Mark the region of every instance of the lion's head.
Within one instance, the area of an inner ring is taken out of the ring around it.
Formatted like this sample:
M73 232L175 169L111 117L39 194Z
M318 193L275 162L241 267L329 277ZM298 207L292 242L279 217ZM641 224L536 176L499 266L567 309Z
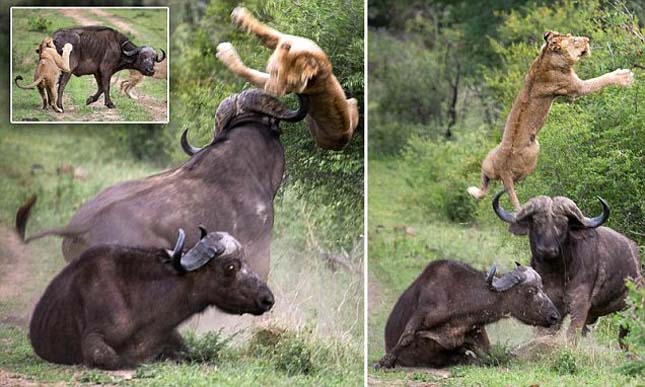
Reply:
M555 31L546 31L544 35L545 44L543 48L547 53L551 53L560 58L564 61L566 65L572 65L590 53L589 38L582 36L573 36L570 34L561 34Z
M42 41L37 49L36 48L36 53L40 54L41 53L46 49L49 48L54 48L55 50L55 46L51 37L45 37Z

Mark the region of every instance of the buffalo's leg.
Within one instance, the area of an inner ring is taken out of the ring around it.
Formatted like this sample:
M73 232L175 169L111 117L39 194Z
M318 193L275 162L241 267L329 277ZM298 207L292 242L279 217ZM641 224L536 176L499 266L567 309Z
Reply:
M109 92L110 92L110 81L112 74L109 72L103 72L101 73L102 79L102 85L104 97L105 106L109 108L115 108L115 105L112 103Z
M103 83L101 75L95 72L94 76L97 84L97 92L93 95L89 96L86 100L86 105L88 105L97 101L100 96L103 92L103 88L102 85Z
M572 294L571 304L570 310L571 322L566 335L570 338L577 338L577 333L583 329L587 321L588 315L591 305L589 298L590 291L585 288L578 287L570 291L566 290L568 294Z
M187 348L183 339L177 330L175 328L163 344L159 357L160 360L170 359L178 362L182 361L186 359L187 352Z
M469 349L475 353L480 359L487 355L490 351L490 342L486 331L484 327L480 327L472 330L468 332L465 338L465 347Z
M113 348L106 343L101 335L97 333L89 333L83 338L82 345L82 350L84 362L88 367L97 367L103 369L112 370L120 368L123 366L121 359Z
M274 49L276 48L279 41L283 34L256 19L245 7L236 7L233 11L231 15L233 22L240 28L257 36L267 48Z
M226 65L229 70L235 74L245 79L259 88L264 89L266 83L269 79L269 74L246 67L235 49L229 42L222 42L217 47L217 53L216 55L219 60Z
M62 110L60 111L64 111L63 102L63 92L65 88L66 85L70 79L72 74L68 72L63 72L61 76L60 76L58 88L57 99L57 106Z
M398 356L401 351L415 340L416 332L420 330L422 324L424 319L424 313L415 313L408 321L404 330L395 346L383 356L383 358L374 366L377 368L391 368L394 366Z

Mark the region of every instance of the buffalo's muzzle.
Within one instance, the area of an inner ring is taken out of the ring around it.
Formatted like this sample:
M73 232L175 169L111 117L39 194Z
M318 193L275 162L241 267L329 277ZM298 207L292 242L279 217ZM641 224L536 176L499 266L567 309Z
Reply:
M550 325L554 325L559 322L561 318L560 314L556 311L554 311L548 315L547 320Z
M269 291L267 291L260 295L257 300L257 305L260 310L262 310L262 312L266 312L270 310L274 304L274 298L273 294Z

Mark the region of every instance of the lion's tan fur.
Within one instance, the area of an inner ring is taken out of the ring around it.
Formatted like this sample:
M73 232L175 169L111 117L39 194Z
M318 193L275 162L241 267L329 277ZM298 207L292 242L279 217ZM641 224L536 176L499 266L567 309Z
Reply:
M133 89L142 81L144 77L142 73L136 70L129 70L129 75L128 79L120 81L119 84L120 90L126 94L129 98L137 100L139 98L133 93ZM167 79L167 57L163 61L154 63L154 73L152 77L158 79Z
M39 55L39 60L34 73L34 82L28 85L22 86L17 81L23 78L19 76L15 78L15 84L19 87L25 89L29 89L37 87L43 103L42 108L46 110L48 103L56 112L63 112L57 105L57 92L56 87L61 71L70 72L69 61L70 52L73 50L72 45L68 43L64 47L62 56L58 53L51 37L45 37L36 51Z
M572 68L582 56L589 54L589 39L585 37L574 37L569 34L565 35L553 31L549 31L544 34L545 43L542 47L539 55L533 62L525 78L523 87L513 104L505 125L501 143L488 154L482 164L482 183L480 188L470 186L467 191L478 199L484 197L487 193L490 180L501 180L510 197L512 203L517 211L521 207L514 189L514 183L532 173L536 166L539 150L537 136L546 119L553 100L559 96L577 97L594 92L611 85L623 87L632 84L634 74L628 70L620 69L589 80L580 80Z
M318 145L324 149L340 150L349 142L358 123L358 110L356 98L347 99L341 85L333 74L331 62L321 48L312 41L305 38L281 33L265 25L253 17L247 9L238 7L232 13L233 22L241 28L258 36L266 47L274 50L267 64L267 73L262 72L246 67L233 47L230 43L221 43L217 48L217 56L232 72L274 95L281 96L292 92L307 95L310 100L310 110L307 119L311 133Z

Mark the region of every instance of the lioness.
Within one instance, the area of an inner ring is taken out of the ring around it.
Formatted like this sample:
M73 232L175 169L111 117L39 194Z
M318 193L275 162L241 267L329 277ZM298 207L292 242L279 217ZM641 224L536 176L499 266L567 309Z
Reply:
M129 98L137 100L139 98L133 93L133 89L143 80L143 74L136 70L131 69L129 72L129 78L125 80L120 81L119 84L120 90L126 94ZM158 63L154 63L154 73L152 77L158 79L167 79L167 58L164 58L164 60Z
M521 207L514 190L514 183L532 173L536 166L539 149L537 135L545 121L553 100L559 96L582 96L602 89L611 85L625 87L633 82L634 75L629 69L620 69L589 80L580 80L571 67L590 52L589 38L573 36L569 34L564 35L554 31L547 31L544 35L545 43L542 47L539 55L532 64L525 78L524 85L514 102L506 122L501 143L489 153L482 163L481 187L468 187L468 193L478 199L486 196L489 186L490 180L501 180L517 212Z
M19 74L15 79L15 83L19 88L26 89L31 89L37 87L43 103L42 108L47 109L48 102L55 111L62 113L64 111L57 106L57 92L56 87L61 71L70 72L69 59L70 53L73 49L72 45L68 43L63 48L63 52L62 56L58 53L51 37L45 37L36 50L39 55L39 60L34 75L34 82L28 85L22 86L17 81L24 79Z
M266 73L249 68L244 65L234 47L229 42L221 43L217 46L217 57L234 73L270 93L279 96L292 92L307 95L310 100L310 109L307 118L309 129L317 144L323 149L340 150L349 142L358 123L357 99L347 99L340 84L332 72L332 65L327 56L317 44L307 38L284 34L262 23L253 17L247 9L238 6L232 13L232 19L238 27L258 36L266 47L275 50L268 61Z

